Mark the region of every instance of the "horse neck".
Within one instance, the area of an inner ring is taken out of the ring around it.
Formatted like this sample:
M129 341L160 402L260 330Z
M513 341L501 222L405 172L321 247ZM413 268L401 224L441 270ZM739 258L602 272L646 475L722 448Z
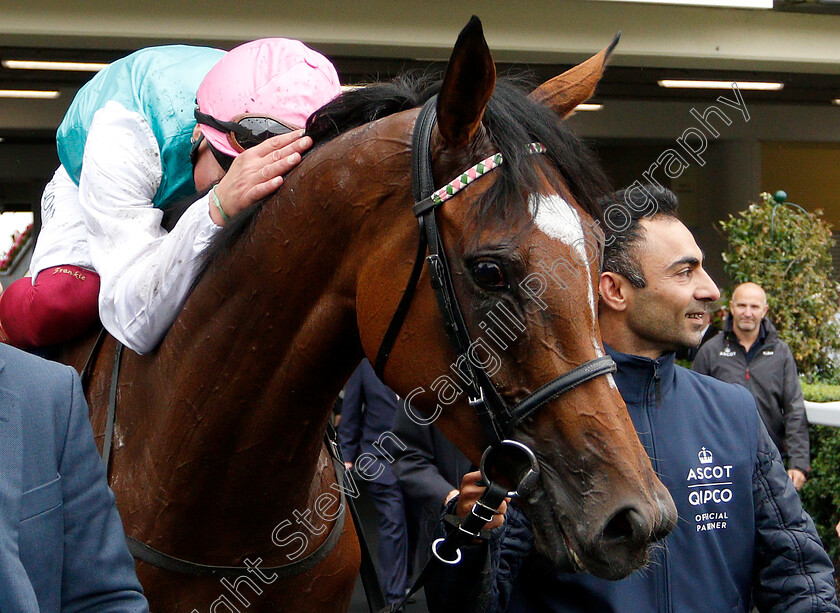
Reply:
M357 278L365 259L363 236L378 224L369 216L380 213L374 203L359 211L361 185L370 181L368 173L343 170L340 191L319 163L303 164L276 196L263 206L252 229L208 268L158 352L158 365L164 378L196 394L189 401L192 427L198 428L196 448L214 444L220 456L234 452L241 471L275 469L274 475L288 473L288 467L314 474L324 426L333 401L362 356L355 310ZM254 446L271 453L243 454L239 450ZM358 186L346 180L355 173ZM357 195L354 200L340 196L345 193ZM307 182L308 172L319 178Z

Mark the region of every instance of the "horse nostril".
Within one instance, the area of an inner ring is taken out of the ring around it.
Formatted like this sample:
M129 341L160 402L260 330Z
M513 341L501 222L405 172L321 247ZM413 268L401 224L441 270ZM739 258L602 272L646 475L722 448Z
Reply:
M660 519L654 526L652 536L653 541L658 541L663 539L676 527L677 519L677 511L670 496L667 501L659 500L660 515Z
M642 545L651 536L651 529L649 524L641 513L632 507L624 507L615 513L606 523L602 532L602 542L606 545L616 545L623 542Z

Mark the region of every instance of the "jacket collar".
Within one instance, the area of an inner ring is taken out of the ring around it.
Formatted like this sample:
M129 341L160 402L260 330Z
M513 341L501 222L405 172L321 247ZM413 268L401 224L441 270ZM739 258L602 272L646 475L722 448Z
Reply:
M675 352L669 352L655 359L618 352L605 344L605 349L617 364L617 371L615 375L615 380L624 401L629 404L642 404L648 399L655 403L656 385L656 378L659 378L659 391L662 396L668 393L673 386L675 375Z
M763 317L760 324L759 334L757 338L756 343L760 346L778 339L778 333L773 323L767 317ZM738 339L733 330L733 319L730 312L726 317L723 330L728 340L737 344L741 344Z

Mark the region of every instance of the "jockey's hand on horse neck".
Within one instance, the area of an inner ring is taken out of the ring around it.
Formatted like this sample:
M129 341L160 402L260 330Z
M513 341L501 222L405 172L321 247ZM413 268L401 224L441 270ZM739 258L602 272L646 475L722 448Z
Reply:
M477 484L481 478L481 474L478 470L464 475L461 482L460 491L456 505L456 514L462 517L466 516L481 496L486 488ZM492 521L485 524L484 529L489 530L500 527L504 524L504 518L510 498L506 498L502 503Z
M243 152L235 158L229 170L215 187L215 193L228 216L232 218L255 203L275 192L283 184L283 176L292 170L301 160L301 154L312 146L312 139L304 134L304 129L273 137ZM210 216L217 225L225 225L218 210L210 202Z

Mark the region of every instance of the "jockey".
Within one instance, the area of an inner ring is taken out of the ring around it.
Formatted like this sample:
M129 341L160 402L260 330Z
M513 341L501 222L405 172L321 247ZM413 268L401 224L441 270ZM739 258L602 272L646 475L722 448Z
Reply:
M164 46L142 49L108 66L78 92L58 130L57 143L61 165L41 196L42 227L30 263L30 277L15 281L0 297L0 329L15 346L30 348L60 343L86 331L99 317L110 334L139 354L153 350L176 318L190 290L201 253L222 226L245 209L276 191L313 141L302 132L308 116L341 92L336 70L325 57L297 41L273 37L244 44L228 52L192 46ZM169 233L160 226L165 209L197 192L205 194L191 204Z

